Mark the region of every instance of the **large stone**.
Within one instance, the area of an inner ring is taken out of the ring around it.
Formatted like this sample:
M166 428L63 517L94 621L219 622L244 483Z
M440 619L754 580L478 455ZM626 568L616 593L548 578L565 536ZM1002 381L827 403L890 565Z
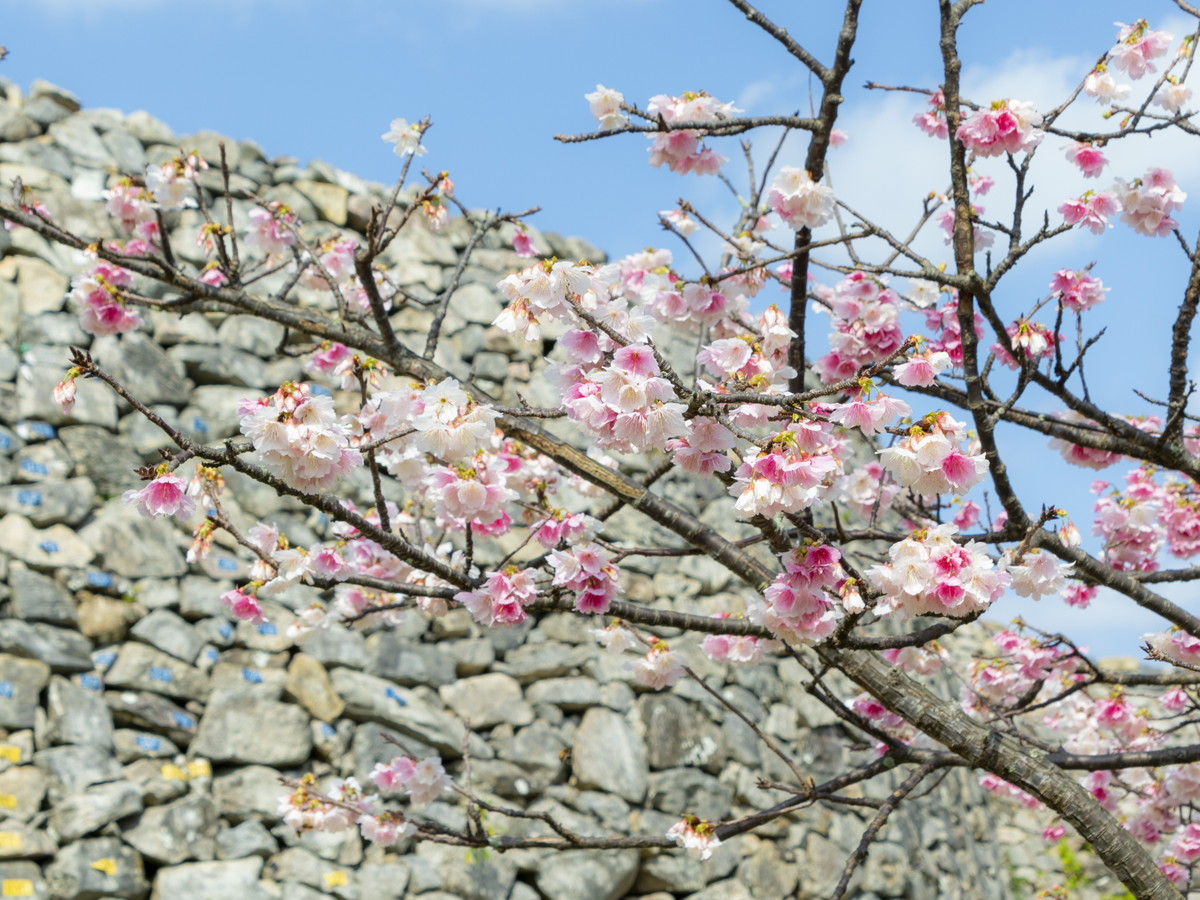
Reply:
M336 225L345 225L347 220L347 207L348 191L344 188L337 185L302 180L295 182L294 186L308 198L322 218Z
M68 796L82 792L94 785L112 781L121 776L121 768L109 751L90 745L65 745L40 751L35 754L34 761L39 771L44 771L48 777L47 784L50 801L55 804Z
M637 701L636 708L643 724L650 766L656 770L686 765L703 766L715 769L725 758L721 750L720 728L708 718L698 705L671 694L646 694Z
M233 827L220 826L215 841L217 859L238 859L254 855L269 858L278 851L278 842L258 819L249 819Z
M510 895L517 873L515 864L505 855L479 855L465 861L460 851L448 846L431 843L420 843L416 851L418 857L430 862L439 874L443 889L449 893L467 900L506 900Z
M78 620L75 603L70 593L53 579L15 563L9 570L9 585L12 590L11 605L12 615L27 621L40 621L58 625L76 625Z
M585 713L575 734L572 749L572 763L575 776L581 787L591 787L614 793L631 802L640 802L645 795L648 783L648 769L645 743L635 733L624 717L608 709L594 707Z
M91 547L71 529L62 525L53 525L45 529L35 529L28 519L21 515L9 514L0 519L0 544L10 556L23 561L30 567L47 570L65 566L84 568L95 555Z
M164 734L177 744L186 745L194 738L198 724L196 715L158 694L145 691L122 690L105 692L105 699L117 724L155 731Z
M86 166L103 167L114 164L110 152L93 126L83 121L82 116L71 116L49 126L49 133L56 143L72 157L76 162Z
M191 344L180 344L168 351L170 359L184 368L189 378L199 384L239 385L257 390L266 389L269 385L266 365L257 357L245 352L219 346L206 346Z
M73 795L59 802L52 810L49 821L50 826L62 842L69 842L92 832L109 823L141 811L143 807L141 793L135 785L125 781L118 781L96 786L82 793Z
M0 862L0 890L6 889L10 896L18 896L40 900L47 900L49 890L40 867L33 861L10 861Z
M79 525L90 514L95 498L94 485L87 478L72 478L65 481L43 483L35 487L15 485L0 488L0 513L16 513L27 518L34 527L41 528L55 524Z
M264 861L257 856L238 860L188 863L159 869L154 880L150 900L234 900L270 900L271 896L258 884Z
M104 898L143 898L149 889L140 855L117 838L102 837L78 841L62 848L46 870L46 877L53 897L65 900L100 900Z
M133 729L116 729L113 733L113 742L117 758L122 764L145 758L154 759L176 757L180 752L179 747L174 742L163 736Z
M239 768L227 774L217 775L213 782L213 795L222 816L234 822L238 822L254 817L270 823L279 822L279 800L290 790L280 782L280 771L263 766L252 765Z
M223 690L214 693L201 720L198 734L192 746L192 751L218 762L261 764L271 766L286 766L298 764L307 759L312 749L312 737L308 715L296 706L258 698L241 691Z
M205 642L204 638L184 619L167 609L157 609L140 620L131 630L132 636L189 664L194 662Z
M346 706L335 690L324 666L314 658L304 653L296 653L288 667L286 689L288 694L303 706L312 716L325 722L331 722L341 714Z
M437 687L452 683L456 676L454 659L435 644L423 644L406 640L394 630L388 629L372 635L366 639L366 669L369 673L383 677L405 686L421 684Z
M140 759L124 767L121 771L125 779L139 790L145 806L158 806L180 797L188 792L188 781L186 769L175 764L152 759Z
M634 883L639 867L639 853L635 850L589 851L585 850L569 850L557 853L544 860L536 877L537 888L547 900L577 900L585 897L589 900L620 900Z
M175 360L147 335L138 332L118 336L103 336L96 339L91 349L93 355L133 396L146 405L168 404L180 407L186 405L187 395L191 387L186 378L183 365ZM161 446L171 446L171 440L161 431Z
M41 691L46 687L50 677L50 668L46 663L35 660L24 659L0 653L0 727L14 729L32 727L35 723L36 714L39 707Z
M59 436L79 471L92 480L98 492L104 495L117 495L127 490L141 488L134 470L142 465L142 459L108 429L92 425L78 425L60 429Z
M124 645L111 669L106 673L105 680L110 687L127 688L158 693L175 698L203 701L208 695L210 688L208 676L195 667L186 664L177 658L143 644L131 642Z
M0 102L0 141L9 142L19 142L35 137L41 133L41 127L33 118L16 108Z
M104 749L113 749L113 723L111 713L101 694L76 684L60 676L54 676L50 683L48 694L46 735L52 744L89 744Z
M453 758L461 756L466 730L461 722L422 697L417 691L400 687L386 680L340 667L330 674L335 688L346 704L346 715L352 718L381 722L403 735L410 735L436 748L443 755ZM471 753L484 758L491 758L491 748L476 736L471 736Z
M148 809L141 815L135 826L122 832L124 839L146 857L160 864L173 865L189 860L211 860L215 854L215 842L218 822L216 808L212 798L199 794L194 794L169 804Z
M0 811L6 816L23 822L27 821L37 814L46 795L47 783L46 774L34 766L17 766L0 773Z
M105 568L115 574L131 578L160 577L176 577L187 571L187 564L179 545L179 534L166 520L144 518L133 507L122 504L108 504L99 510L95 519L81 530L80 534L89 546L89 560L93 552L102 557ZM129 473L110 493L137 488L136 477ZM100 493L109 493L98 485Z
M499 673L490 673L460 680L439 689L441 699L474 729L486 729L503 722L516 726L522 726L532 723L534 716L532 708L524 701L519 683L510 676Z
M41 623L28 624L17 620L1 620L0 625L0 652L27 657L46 663L54 671L69 673L89 671L93 666L90 641L77 632Z

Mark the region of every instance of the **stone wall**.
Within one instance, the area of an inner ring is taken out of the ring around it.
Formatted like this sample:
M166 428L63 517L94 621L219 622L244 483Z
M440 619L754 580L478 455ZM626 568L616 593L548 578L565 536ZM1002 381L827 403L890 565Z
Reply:
M275 358L279 327L239 317L150 315L146 329L118 338L89 338L65 304L68 279L84 262L25 229L0 233L0 499L0 882L5 897L102 898L396 898L504 900L816 898L829 895L868 818L851 808L807 807L725 845L704 865L676 851L517 851L479 855L431 842L393 852L365 846L355 833L298 836L279 822L280 776L364 774L396 753L382 735L393 733L414 751L437 750L458 780L467 780L462 749L469 747L472 786L512 806L552 812L578 833L661 834L685 811L716 820L770 806L786 796L757 787L758 779L792 777L737 718L688 680L661 694L644 690L621 660L600 652L581 619L552 614L514 630L482 630L460 609L434 621L411 611L393 628L332 629L294 646L285 633L294 611L314 598L301 588L270 604L270 624L256 627L227 620L218 596L247 573L245 557L220 546L202 566L186 563L187 527L141 517L118 498L138 483L133 468L156 460L161 434L97 383L81 383L73 416L64 418L49 394L67 367L67 345L86 347L156 411L194 437L216 440L236 432L233 403L301 374L298 360ZM0 183L17 177L40 193L58 221L86 235L107 233L99 199L111 176L193 149L215 160L220 137L206 133L177 137L149 114L81 109L71 94L41 83L24 93L0 80ZM852 896L863 898L1001 898L1026 895L1020 877L1049 885L1040 873L1056 865L1028 823L1004 824L970 773L952 771L931 794L895 813L858 875ZM870 755L851 747L837 720L803 690L802 671L789 659L742 670L713 665L686 638L681 644L698 670L818 780ZM477 254L453 306L438 361L509 396L518 389L531 403L554 402L525 350L486 326L501 308L493 284L521 262L496 239ZM254 143L226 141L236 185L288 203L317 236L336 226L359 227L384 189L324 164L266 159ZM625 585L632 599L668 598L680 608L710 611L741 606L726 572L702 560L679 567L649 565ZM397 241L386 259L415 290L439 290L467 237L459 222L437 235L417 228ZM227 475L232 515L277 522L295 543L318 540L326 523L251 481ZM563 258L601 257L581 241L543 235L539 242ZM542 834L529 820L490 819L498 834ZM464 822L461 806L434 803L428 817L451 826ZM667 482L662 489L694 503L694 486ZM716 491L705 515L729 522ZM646 527L624 512L613 529ZM194 222L184 213L172 222L183 236ZM869 786L867 795L885 796L886 783Z

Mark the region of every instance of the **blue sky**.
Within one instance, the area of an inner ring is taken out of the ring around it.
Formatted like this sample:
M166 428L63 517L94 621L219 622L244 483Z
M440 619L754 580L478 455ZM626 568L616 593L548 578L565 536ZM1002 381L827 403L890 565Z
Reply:
M203 5L149 0L0 0L0 42L11 51L0 75L24 87L40 77L76 92L87 106L148 110L181 134L204 129L258 142L267 154L319 159L384 183L398 171L398 161L380 137L393 117L433 117L425 166L452 172L461 197L472 206L520 209L539 204L539 228L583 236L615 256L665 242L655 214L684 196L725 221L735 208L716 179L684 178L646 165L644 138L634 135L569 147L553 141L554 133L592 130L584 94L602 82L642 104L653 94L703 89L754 114L808 111L811 86L806 71L723 0L340 0L211 0ZM903 229L928 191L945 189L944 147L910 126L917 98L862 90L865 81L934 87L940 81L935 0L869 0L864 7L855 66L848 79L842 123L850 142L831 157L831 175L838 194L895 229ZM1130 388L1164 394L1166 332L1187 271L1173 242L1141 238L1121 227L1103 237L1076 233L1035 257L1007 283L1002 303L1010 318L1033 305L1058 267L1080 268L1093 260L1112 293L1094 317L1110 331L1097 352L1090 386L1114 408L1138 414L1149 410ZM1010 96L1046 104L1062 99L1113 41L1114 23L1143 17L1182 36L1184 20L1168 0L1098 0L1084 4L992 0L972 10L962 33L965 88L979 102ZM1059 465L1040 438L1016 439L1008 461L1031 508L1046 502L1068 507L1085 534L1090 527L1092 473ZM1050 628L1079 632L1101 653L1136 653L1136 637L1154 624L1115 600L1084 613L1047 602L1023 612ZM1200 207L1200 157L1181 141L1157 137L1151 145L1112 151L1113 173L1133 178L1151 164L1169 165L1191 196L1181 220L1194 236ZM839 3L771 1L760 5L822 59L828 60L840 18ZM1042 202L1049 208L1089 187L1064 162L1052 138L1039 154ZM920 246L937 260L949 256L935 233ZM999 186L992 196L999 211L1004 166L991 161ZM803 159L799 140L784 153L785 163ZM740 153L732 141L719 150L734 158ZM1124 468L1103 473L1115 481ZM1187 588L1172 595L1186 603Z

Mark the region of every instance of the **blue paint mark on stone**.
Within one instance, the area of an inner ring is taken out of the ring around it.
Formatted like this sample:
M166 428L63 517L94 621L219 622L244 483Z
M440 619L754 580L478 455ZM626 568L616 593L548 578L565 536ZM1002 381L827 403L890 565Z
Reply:
M110 667L116 660L118 654L114 651L104 651L93 657L97 665L103 668Z
M59 549L59 545L54 540L47 540L39 543L38 545L39 549L48 554L58 553Z
M26 490L19 490L17 495L18 503L25 506L32 506L36 507L41 505L42 501L42 495L39 491L24 489Z
M237 562L232 558L227 556L223 556L218 559L217 564L218 569L225 571L235 571L237 568Z
M227 624L222 624L218 630L218 634L225 639L231 639L233 635L233 629L231 625Z
M152 666L149 670L149 676L151 680L165 683L169 683L173 681L173 674L170 669L159 666Z
M245 682L253 684L259 684L263 683L263 676L258 670L247 667L242 668L242 677Z
M20 461L19 467L22 471L37 475L48 475L48 467L44 464L35 460L29 459L24 459Z
M402 706L406 706L407 702L396 690L395 688L390 687L385 690L385 696Z
M5 450L11 449L12 445L12 439L6 434L0 434L0 449Z
M100 677L93 674L84 674L80 676L79 682L82 687L88 690L98 692L103 689L103 683Z
M311 384L310 387L311 388L310 393L316 396L332 396L332 393L330 389L323 385L317 384Z
M112 586L113 582L112 576L108 573L97 571L90 571L87 575L87 582L90 586L102 588L107 588Z
M185 713L179 712L172 712L172 718L176 726L183 728L190 729L194 727L195 721L193 717Z
M15 687L12 681L0 681L0 698L10 698L14 697Z
M214 648L209 647L206 652L206 657L209 661L216 662L219 657L218 651Z
M35 434L46 439L51 439L55 437L57 433L55 427L46 422L38 421L33 421L28 423L29 430Z
M278 634L278 629L273 623L267 622L263 622L258 625L257 628L258 633L263 636L274 636Z
M139 735L135 740L136 746L140 749L149 752L157 752L163 744L159 738L146 735Z
M208 433L209 429L207 425L198 415L193 418L192 426L194 430L203 433Z
M336 730L330 723L323 723L321 729L321 734L325 737L332 737L336 735Z

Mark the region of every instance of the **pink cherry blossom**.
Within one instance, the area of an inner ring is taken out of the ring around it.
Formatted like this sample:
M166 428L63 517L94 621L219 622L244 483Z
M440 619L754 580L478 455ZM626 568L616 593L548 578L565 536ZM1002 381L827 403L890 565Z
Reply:
M77 390L76 383L76 376L70 373L52 389L52 397L55 403L59 405L64 415L69 415L75 403Z
M1101 149L1091 144L1083 143L1074 143L1067 146L1065 150L1067 159L1079 167L1083 175L1088 178L1097 177L1102 173L1107 161Z
M970 151L981 157L997 156L1006 153L1013 154L1032 150L1041 140L1045 133L1035 126L1042 124L1042 118L1031 103L1009 99L994 102L990 108L976 111L961 124L956 132L956 137Z
M514 232L512 240L513 249L517 256L525 258L537 257L538 252L533 245L532 239L528 231L522 228L518 228Z
M596 91L585 95L585 99L589 102L590 111L600 124L600 130L605 131L617 130L628 123L628 116L622 111L622 107L625 103L625 98L621 92L597 84Z
M703 861L709 859L722 842L717 835L716 826L709 822L700 820L693 816L686 816L670 827L666 833L678 846L687 850L688 854Z
M239 409L241 432L250 438L268 471L293 486L305 491L322 491L331 487L343 476L362 462L361 453L349 446L350 424L337 420L331 397L312 393L311 385L288 382L268 398L244 401Z
M1155 94L1153 103L1173 113L1178 113L1190 101L1192 94L1192 89L1171 79L1164 83Z
M187 495L187 483L183 478L167 473L156 478L139 491L130 490L124 493L123 502L136 504L140 513L149 518L166 515L172 515L181 520L191 517L195 509L195 504L192 498Z
M473 591L457 593L454 599L468 610L476 621L486 626L511 626L521 623L527 616L525 608L537 598L534 569L519 570L511 566L504 570L491 574L482 586Z
M1064 306L1077 312L1085 311L1102 302L1107 291L1100 279L1093 277L1085 271L1077 272L1073 270L1063 269L1056 272L1050 284L1051 296L1057 297Z
M1132 24L1115 23L1119 26L1116 44L1109 53L1110 62L1116 68L1125 72L1135 81L1148 73L1157 71L1152 60L1165 55L1174 37L1168 32L1150 30L1146 19L1140 19Z
M685 673L683 660L678 652L670 650L666 644L660 641L653 646L643 659L634 665L634 674L640 682L655 690L674 685Z
M595 543L584 543L561 551L556 550L549 553L548 560L555 571L552 584L566 588L576 594L576 609L583 614L602 614L607 612L619 589L619 572L611 563L606 552Z
M768 202L789 228L796 230L803 228L816 228L825 224L832 218L834 210L834 193L832 188L815 182L806 170L794 167L784 166L779 171L768 192Z
M1077 199L1069 199L1057 208L1064 217L1064 221L1069 225L1078 225L1091 231L1095 234L1103 234L1105 230L1112 227L1108 218L1122 210L1122 204L1117 193L1105 191L1088 191Z
M394 154L400 157L425 155L427 149L421 145L422 135L422 126L418 123L409 123L406 119L398 118L391 121L389 131L380 136L383 141L393 144Z
M1122 84L1118 84L1111 74L1107 71L1107 67L1102 63L1086 77L1084 85L1084 92L1089 96L1093 97L1097 102L1113 104L1125 101L1131 93L1131 86Z
M295 243L296 237L294 229L298 224L294 215L286 206L276 203L267 208L255 207L248 212L249 227L243 239L243 243L248 249L260 252L269 257L279 255Z
M1036 365L1039 360L1053 356L1055 347L1061 336L1054 334L1046 326L1021 318L1007 327L1007 333L1014 350L1019 351L1023 362ZM1001 344L995 343L990 348L999 362L1012 369L1019 369L1020 365Z
M1119 180L1114 184L1114 191L1123 210L1121 220L1142 234L1161 237L1170 234L1179 224L1169 216L1173 211L1180 209L1187 196L1178 186L1171 172L1163 168L1150 168L1143 177L1127 183Z
M891 547L888 554L889 562L872 567L867 573L874 587L883 593L880 604L904 618L931 613L960 617L985 609L1001 596L1011 579L1008 573L996 567L978 542L957 543L952 538L958 533L955 525L948 523L915 534Z
M221 595L221 600L234 618L257 625L266 621L262 608L256 596L239 589L232 589Z
M929 136L945 139L948 135L948 126L945 115L945 100L943 92L939 89L930 96L928 103L930 109L926 112L917 114L913 120L916 125Z
M125 333L133 330L141 325L142 319L136 312L128 307L121 296L121 290L133 286L133 274L126 269L101 260L89 270L72 278L69 298L81 309L80 326L86 332L96 335Z

